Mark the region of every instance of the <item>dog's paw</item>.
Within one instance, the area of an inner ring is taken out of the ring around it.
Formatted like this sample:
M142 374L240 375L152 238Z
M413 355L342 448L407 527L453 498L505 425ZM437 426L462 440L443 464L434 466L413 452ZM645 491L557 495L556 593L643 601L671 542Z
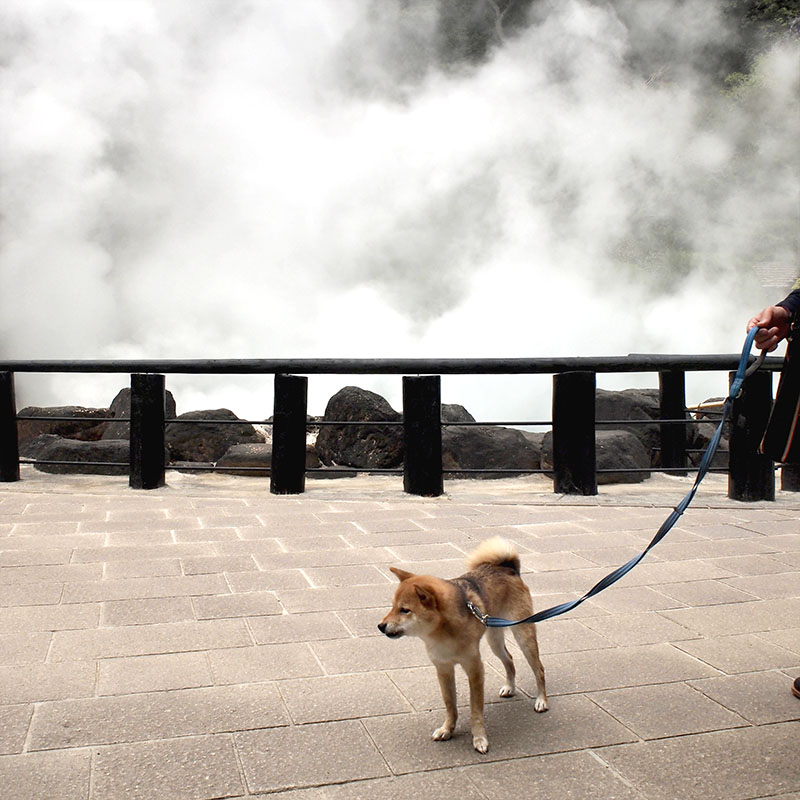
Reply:
M473 746L475 750L482 754L488 753L489 745L488 738L485 736L473 736Z
M508 684L502 686L499 692L499 696L505 698L514 696L515 692L515 686Z
M431 738L435 741L445 741L450 739L452 735L452 729L442 726L434 731Z
M539 713L547 712L548 708L548 704L546 698L537 697L534 702L534 710Z

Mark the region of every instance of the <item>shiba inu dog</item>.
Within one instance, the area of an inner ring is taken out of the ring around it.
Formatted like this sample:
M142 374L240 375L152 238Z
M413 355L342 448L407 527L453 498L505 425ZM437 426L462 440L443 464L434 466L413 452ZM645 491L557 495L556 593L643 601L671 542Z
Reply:
M434 741L450 740L457 720L455 664L460 664L467 674L470 688L471 728L474 749L485 754L489 746L484 719L484 668L480 653L480 640L485 634L491 648L505 668L506 679L499 696L509 697L515 693L515 669L512 657L505 645L503 628L488 628L468 609L467 602L471 602L484 614L512 619L524 618L533 614L530 592L520 576L520 558L513 545L498 536L480 544L468 557L468 572L452 581L426 575L416 575L394 567L389 568L401 583L395 593L392 607L379 624L378 629L390 638L413 636L421 638L436 669L445 708L445 722L431 734ZM547 710L544 669L540 660L534 624L526 623L511 628L516 640L535 675L537 687L534 709L539 713Z

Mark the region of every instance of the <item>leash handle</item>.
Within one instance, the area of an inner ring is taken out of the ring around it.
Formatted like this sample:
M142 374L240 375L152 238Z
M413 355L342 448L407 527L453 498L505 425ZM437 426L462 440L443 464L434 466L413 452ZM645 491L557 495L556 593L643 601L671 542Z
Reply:
M748 333L734 378L731 383L729 394L724 403L722 417L712 438L704 451L693 486L660 527L648 546L639 554L603 578L585 594L580 598L543 610L523 619L514 621L484 615L479 612L474 615L488 627L508 627L520 624L540 622L566 613L612 585L635 567L656 544L662 540L679 519L694 498L701 482L709 470L720 441L724 425L731 413L733 402L741 393L745 378L754 372L763 362L763 350L761 357L748 369L751 351L758 330L755 326Z

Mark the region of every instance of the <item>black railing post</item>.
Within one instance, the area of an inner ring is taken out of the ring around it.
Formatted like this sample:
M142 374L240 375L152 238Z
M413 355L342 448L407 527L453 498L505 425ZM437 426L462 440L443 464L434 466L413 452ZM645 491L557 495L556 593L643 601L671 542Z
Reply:
M307 390L308 378L300 376L276 374L274 384L274 399L272 457L270 472L270 491L274 494L299 494L304 492L305 486L307 401Z
M740 397L733 402L731 425L728 494L729 498L742 501L775 500L775 483L774 464L770 458L757 452L770 415L772 403L772 373L759 371L745 379Z
M665 420L677 420L686 418L685 395L685 372L681 370L659 371L660 419ZM660 466L667 468L675 468L684 469L687 465L687 428L685 423L677 422L660 422Z
M403 377L404 470L404 489L406 493L424 496L440 496L443 492L441 415L441 383L440 376Z
M553 446L554 492L565 494L597 495L595 432L595 404L596 376L594 372L581 372L556 373L553 380Z
M136 489L154 489L165 485L165 377L161 374L131 374L130 466L129 485Z
M14 372L2 371L0 375L0 482L11 482L20 480L19 454L14 384Z
M785 491L800 492L800 465L796 464L784 464L781 469L781 489Z

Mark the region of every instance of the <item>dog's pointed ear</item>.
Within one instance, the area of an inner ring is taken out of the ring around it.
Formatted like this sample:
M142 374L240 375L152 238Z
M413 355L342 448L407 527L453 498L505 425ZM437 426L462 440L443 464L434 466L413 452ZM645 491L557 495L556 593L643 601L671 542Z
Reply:
M411 573L395 567L389 567L390 570L398 579L401 582L410 578L414 575Z
M415 591L420 602L426 608L434 609L438 606L435 592L429 588L415 584L414 587Z

